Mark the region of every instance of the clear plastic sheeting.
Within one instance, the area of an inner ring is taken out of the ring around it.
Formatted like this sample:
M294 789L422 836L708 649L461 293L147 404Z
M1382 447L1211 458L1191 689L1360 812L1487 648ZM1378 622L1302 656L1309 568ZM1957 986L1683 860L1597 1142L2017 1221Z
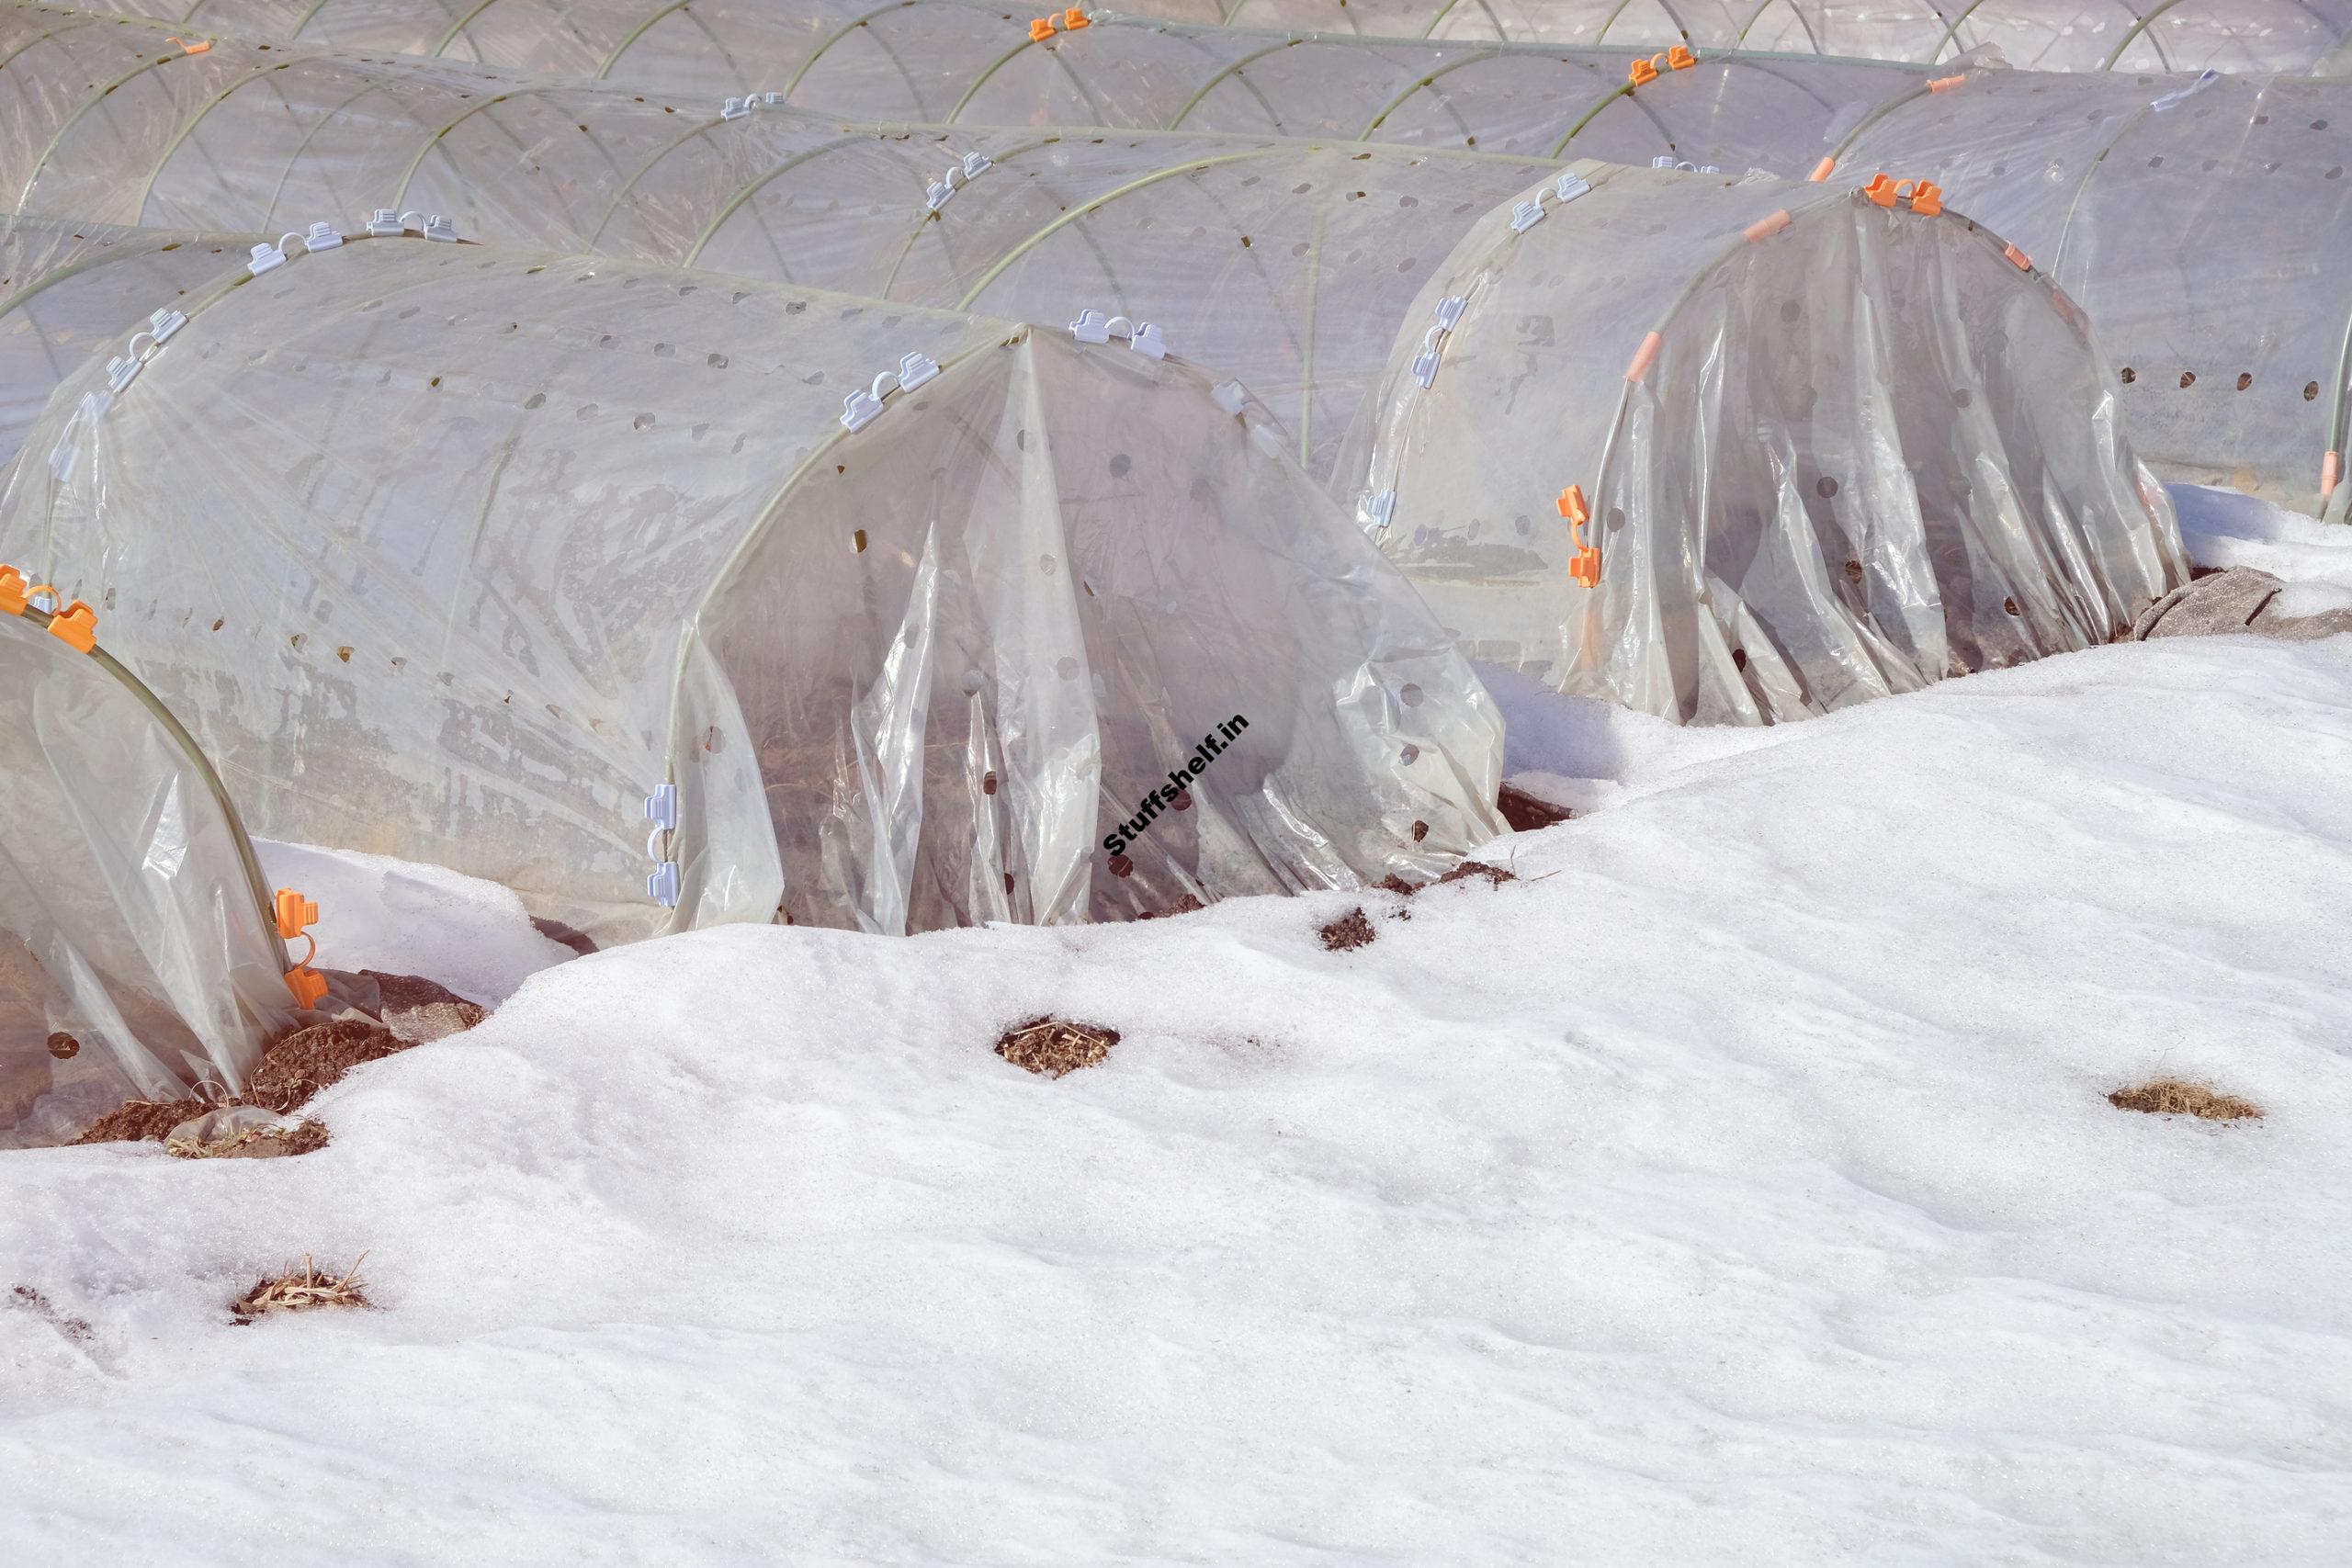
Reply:
M1952 202L2012 240L2082 305L2094 322L2136 446L2164 477L2231 485L2283 504L2316 510L2343 467L2352 322L2352 86L2288 78L2109 78L2053 88L2049 78L1981 70L1954 90L1906 99L1860 125L1840 154L1840 170L1892 169L1938 179Z
M222 765L256 831L450 865L516 887L535 911L608 942L718 921L775 919L895 932L977 921L1107 919L1237 893L1428 877L1493 831L1500 726L1465 663L1401 579L1295 466L1265 411L1116 334L1096 346L998 321L549 253L363 237L220 288L95 419L81 410L96 369L61 387L0 508L0 543L65 586L103 585L115 599L111 632ZM1115 855L1102 841L1236 716L1247 728Z
M1472 655L1582 694L1688 722L1758 724L1816 714L1959 674L2110 641L2188 571L2168 502L2134 457L2076 310L1969 220L1758 175L1736 180L1591 166L1589 189L1518 231L1505 213L1480 226L1433 276L1416 312L1451 329L1398 346L1351 466L1367 476L1363 511L1389 552Z
M1935 5L1914 0L1126 0L1120 9L1191 23L1399 37L1568 45L1740 49L1932 64L1990 44L2018 67L2067 72L2203 70L2312 72L2344 64L2346 39L2352 35L2352 6L2342 0L1977 0Z
M131 679L103 653L85 653L49 632L45 615L0 614L0 1148L62 1143L127 1099L179 1100L205 1087L233 1093L257 1055L265 1032L292 1020L292 999L280 976L285 964L249 847L209 769Z
M154 311L175 309L190 288L217 277L252 243L250 238L209 237L50 220L0 219L0 470L4 472L56 384L95 355L115 354L134 330L146 325Z
M904 43L957 83L954 92L908 92L909 76L884 60L854 83L752 57L602 88L602 101L643 111L571 112L601 100L591 84L528 73L529 53L464 70L220 36L190 56L153 25L6 0L0 13L0 186L16 210L167 225L189 221L174 205L174 179L193 170L243 187L246 204L286 211L416 207L499 156L543 155L577 227L593 226L597 202L616 186L635 189L668 146L699 127L798 108L869 122L1085 128L1378 141L1487 152L1805 169L1867 112L1928 79L1917 68L1773 56L1711 56L1635 87L1625 54L1251 35L1103 24L1038 39L993 11L986 18L1003 34L980 41L924 29L935 10L967 15L947 0L925 0L887 14L912 29ZM134 164L156 189L103 190L79 183Z

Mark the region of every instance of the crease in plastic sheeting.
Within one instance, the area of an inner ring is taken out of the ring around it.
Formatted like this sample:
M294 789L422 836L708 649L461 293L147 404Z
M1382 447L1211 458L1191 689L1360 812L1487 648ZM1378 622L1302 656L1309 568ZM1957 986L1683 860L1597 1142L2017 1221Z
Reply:
M967 531L971 581L989 595L987 618L994 632L996 727L1018 860L1026 869L1027 919L1041 926L1087 919L1103 773L1103 744L1093 693L1093 661L1080 612L1079 574L1074 565L1047 577L1032 564L1046 557L1071 563L1070 541L1061 515L1058 441L1068 438L1084 452L1095 432L1059 429L1046 402L1041 377L1066 374L1073 359L1088 351L1035 332L1023 341L1002 415L1005 424L1027 434L1016 476L998 499L1016 511L1018 527ZM1005 473L992 467L988 482L1005 483Z
M967 697L967 718L964 786L972 806L972 833L966 894L967 914L977 922L1010 921L1014 918L1008 886L1012 882L1004 862L1003 840L1000 829L999 794L1004 784L992 750L990 724L984 692L972 692ZM995 790L988 786L991 776L998 782Z
M677 738L672 749L672 781L678 785L679 825L671 833L672 856L680 865L679 928L697 930L722 924L772 922L784 898L786 880L759 761L734 690L702 637L690 636L681 689Z
M1234 812L1244 823L1265 862L1288 892L1353 888L1362 882L1331 841L1289 802L1277 774L1270 770L1252 792L1229 796Z
M849 906L861 929L872 934L906 935L922 816L922 762L932 676L932 650L939 611L938 525L930 525L899 631L873 682L852 706L849 724L856 773L853 795L837 787L835 810L828 829L827 860L850 873Z

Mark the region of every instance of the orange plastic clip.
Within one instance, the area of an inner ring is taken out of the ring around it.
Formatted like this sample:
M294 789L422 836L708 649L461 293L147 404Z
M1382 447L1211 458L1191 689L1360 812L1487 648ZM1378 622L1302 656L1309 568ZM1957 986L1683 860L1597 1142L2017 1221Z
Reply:
M1809 177L1811 183L1821 183L1826 181L1836 167L1836 160L1834 156L1825 156L1817 164Z
M1911 209L1917 214L1924 216L1938 216L1943 212L1939 187L1924 179L1917 182L1910 194Z
M95 611L87 604L78 600L52 615L48 629L54 636L83 653L92 652L95 647L96 618Z
M2032 265L2030 258L2013 243L2009 243L2005 245L2004 256L2021 271L2030 271Z
M1687 46L1678 44L1670 48L1666 56L1668 69L1677 71L1691 68L1697 63L1696 57Z
M275 917L279 936L289 941L305 933L305 928L315 923L320 917L319 906L294 889L281 888L276 892Z
M207 52L213 47L211 39L200 39L194 42L187 42L175 37L167 37L166 42L178 45L182 49L184 56L193 56Z
M1862 193L1873 203L1883 208L1892 208L1897 201L1899 187L1889 175L1882 172L1873 175L1869 184L1862 188Z
M1643 85L1657 79L1659 73L1655 59L1636 59L1631 62L1629 69L1629 83L1634 86Z
M1056 30L1053 19L1049 17L1034 18L1029 26L1029 37L1034 41L1043 41L1054 35Z
M1065 9L1062 15L1061 25L1064 31L1071 31L1085 28L1091 25L1090 19L1079 7L1071 6Z
M21 615L28 604L27 586L21 573L12 567L0 565L0 614Z
M1558 512L1570 524L1572 539L1577 548L1570 563L1570 574L1573 580L1588 589L1597 587L1600 572L1600 555L1597 547L1586 542L1583 530L1590 520L1588 506L1579 486L1572 485L1561 492L1556 502Z
M304 1010L313 1009L328 989L326 979L306 965L298 965L284 975L283 978L298 1007Z

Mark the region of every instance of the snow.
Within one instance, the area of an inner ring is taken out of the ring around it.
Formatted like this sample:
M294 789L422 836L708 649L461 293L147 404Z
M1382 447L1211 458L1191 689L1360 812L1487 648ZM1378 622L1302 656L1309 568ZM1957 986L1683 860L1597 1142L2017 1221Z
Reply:
M2243 565L2265 570L2290 581L2352 589L2352 528L2278 507L2232 490L2189 484L2166 486L2174 501L2185 542L2196 565L2222 570Z
M0 1261L91 1335L0 1304L0 1562L855 1562L2335 1563L2352 1529L2351 1075L2352 637L2294 646L2238 637L2107 647L1750 735L1697 731L1512 690L1513 765L1589 789L1592 815L1491 847L1522 879L1391 895L1244 900L1135 927L980 930L896 941L801 929L733 928L601 953L530 975L478 1030L367 1067L314 1102L334 1141L300 1159L191 1164L121 1145L0 1158ZM359 1256L377 1310L229 1324L224 1305L266 1267ZM347 951L470 962L486 995L526 962L514 918L480 905L477 943L364 920L337 933ZM1049 1082L991 1055L1001 1031L1047 1011L1122 1031L1105 1065ZM2118 1111L2104 1094L2160 1072L2200 1078L2266 1106L2266 1121L2227 1126ZM481 897L429 872L350 859L393 908L436 914ZM1327 953L1314 929L1362 902L1378 941Z
M529 975L575 956L571 950L540 934L532 925L520 898L504 886L445 869L362 852L257 840L254 848L272 887L294 887L320 907L320 919L310 929L318 944L318 962L336 969L425 976L474 1000L492 1007L505 1000Z

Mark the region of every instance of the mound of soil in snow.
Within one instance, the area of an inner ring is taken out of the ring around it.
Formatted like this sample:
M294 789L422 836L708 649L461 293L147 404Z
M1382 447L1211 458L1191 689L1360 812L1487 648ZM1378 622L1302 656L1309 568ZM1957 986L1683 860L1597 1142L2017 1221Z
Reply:
M162 1102L132 1100L104 1115L71 1142L75 1145L117 1141L162 1141L174 1127L213 1108L207 1101L192 1099Z
M1078 1069L1101 1064L1121 1037L1114 1030L1044 1017L1036 1019L1007 1032L993 1047L998 1055L1030 1072L1057 1077Z
M1349 951L1370 943L1375 940L1376 933L1362 908L1358 907L1349 914L1320 928L1317 933L1326 951Z
M296 1031L267 1047L240 1101L283 1113L294 1110L359 1065L410 1048L410 1044L381 1024L356 1019L342 1019Z

